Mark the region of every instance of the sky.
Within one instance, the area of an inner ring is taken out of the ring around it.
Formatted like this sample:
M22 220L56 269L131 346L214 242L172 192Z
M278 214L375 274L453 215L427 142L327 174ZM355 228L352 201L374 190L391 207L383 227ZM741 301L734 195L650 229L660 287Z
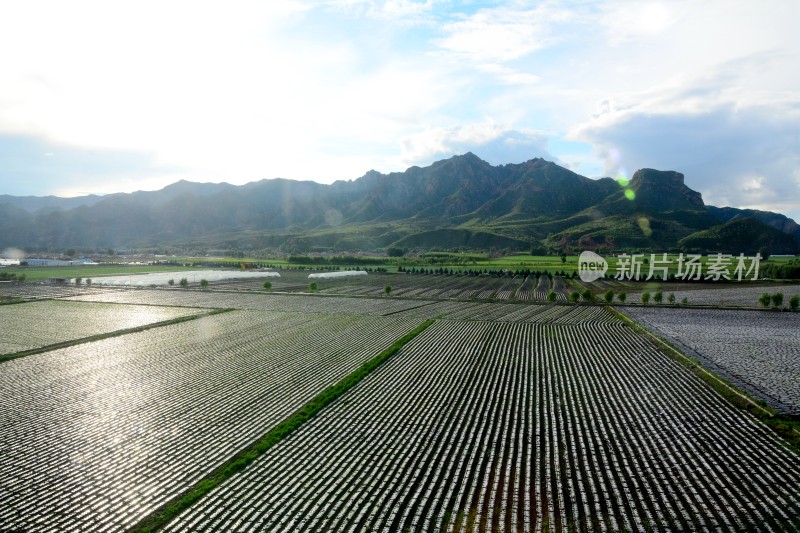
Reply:
M492 164L520 163L541 156L588 177L630 175L641 167L681 171L688 186L701 192L707 204L778 211L800 220L800 3L796 0L617 1L561 0L528 2L375 0L166 1L0 0L0 194L72 196L159 189L177 180L241 184L267 178L307 179L324 183L357 178L372 168L386 174L470 151Z

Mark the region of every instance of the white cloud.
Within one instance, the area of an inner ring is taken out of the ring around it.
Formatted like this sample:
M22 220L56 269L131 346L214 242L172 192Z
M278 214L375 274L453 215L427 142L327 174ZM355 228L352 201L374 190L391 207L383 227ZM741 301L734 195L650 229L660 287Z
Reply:
M506 62L520 58L551 45L559 39L552 25L572 19L573 13L563 8L556 2L543 2L535 7L529 7L525 2L517 2L510 5L482 9L471 15L444 25L443 30L447 35L436 43L444 49L458 54L471 61L488 62Z
M491 164L518 163L537 157L554 160L547 148L547 135L542 132L527 130L517 130L488 121L445 128L430 128L403 138L401 142L402 161L407 165L424 165L438 159L472 151Z
M626 168L631 171L644 167L680 171L685 174L687 185L703 193L706 203L738 207L769 208L797 217L800 188L795 178L800 169L800 139L797 135L797 125L800 121L800 98L788 102L783 99L756 104L746 93L738 93L740 100L721 100L717 85L704 78L697 83L626 95L618 107L603 104L602 112L572 132L573 138L592 143L606 164L606 174L613 175ZM719 74L725 76L725 68Z
M430 15L436 3L434 0L381 0L323 0L319 3L327 8L353 15L366 17L381 20L389 19L403 24L430 23L431 19Z
M678 14L681 10L673 8L675 2L634 1L636 0L609 3L601 7L600 24L604 27L607 39L614 45L624 44L644 38L658 36L677 24L680 20Z

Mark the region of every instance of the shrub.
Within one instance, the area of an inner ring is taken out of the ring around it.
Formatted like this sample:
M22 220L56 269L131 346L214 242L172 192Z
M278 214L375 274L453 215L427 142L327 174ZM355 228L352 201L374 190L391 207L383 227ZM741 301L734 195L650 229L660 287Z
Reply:
M792 311L797 311L800 307L800 296L796 295L795 295L790 298L789 302L789 306Z
M661 304L663 300L663 293L662 291L658 291L654 293L653 298L654 302L657 304Z
M683 299L682 297L681 304L683 306L688 306L688 299L689 298L685 297Z
M311 282L309 286L310 291L315 292L318 290L318 286L316 282Z
M263 285L263 288L267 290L270 290L272 287L272 285L270 281L265 281Z
M625 303L627 296L626 292L622 291L617 294L617 296L618 300L622 303Z
M205 279L201 279L200 281L200 285L202 289L206 289L208 288L209 282Z
M80 285L82 282L82 277L76 277L75 282L76 285Z
M587 288L582 291L582 297L584 300L589 302L594 301L594 296L592 292Z
M779 292L774 294L771 297L772 306L776 308L780 308L781 307L783 303L784 297L783 293Z
M611 303L612 302L614 297L614 291L610 289L604 292L604 298L607 303Z
M675 297L674 293L670 293L668 300L669 304L674 305L676 301L676 297Z
M392 290L392 288L390 285L386 285L384 289L385 294L389 297Z
M576 303L579 301L581 296L579 292L575 291L570 294L569 298L571 302Z
M758 302L764 307L768 307L770 303L771 299L769 293L761 293L763 294L759 297Z
M179 285L184 288L187 288L189 284L188 279L184 277L185 278L181 278L179 282Z
M92 280L91 278L87 278L86 283L87 286L91 286L92 284Z
M547 300L550 302L555 302L557 297L557 296L555 292L556 291L550 290L547 295Z
M168 282L169 285L172 286L176 283L175 282L174 279L170 279Z
M650 292L646 291L642 293L641 298L642 303L646 305L649 303L651 296Z

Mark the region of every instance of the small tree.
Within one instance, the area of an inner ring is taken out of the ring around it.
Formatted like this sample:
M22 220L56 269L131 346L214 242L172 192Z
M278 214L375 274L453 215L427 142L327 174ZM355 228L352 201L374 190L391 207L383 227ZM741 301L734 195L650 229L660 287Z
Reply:
M384 289L386 296L390 296L392 289L393 288L389 285L386 285Z
M182 288L187 288L189 284L188 279L184 277L180 279L179 284Z
M641 296L641 300L644 305L646 305L649 303L651 296L650 292L646 291L644 292L643 292Z
M796 295L794 295L790 298L789 303L789 308L793 311L797 311L800 307L800 296Z
M547 295L547 300L550 302L555 302L557 297L557 296L555 292L556 291L550 290Z
M82 277L76 277L75 282L76 285L80 285L82 282Z
M168 285L173 286L174 286L175 282L175 280L173 279L169 279L168 281Z
M587 288L582 291L582 297L585 301L589 302L594 301L594 296L590 289Z
M575 291L570 294L569 298L571 302L576 303L580 300L581 296L579 292Z
M618 300L622 303L625 303L627 296L626 292L622 291L617 294L617 296Z
M563 251L560 255L560 257L562 264L565 264L567 260L567 254L564 252Z
M770 294L765 292L759 297L758 302L764 307L769 307L769 306L771 299Z
M310 291L315 292L318 290L318 286L316 282L311 282L309 286Z
M662 291L658 291L654 293L653 298L654 302L657 304L661 304L663 300L663 293Z
M201 289L205 290L206 289L208 288L209 282L205 279L201 279L200 282Z
M683 306L688 306L688 297L684 297L683 299L682 297L681 304Z
M670 293L668 300L669 304L674 305L676 301L676 297L675 297L674 293Z
M610 290L605 291L604 296L605 301L610 304L613 300L614 296L614 294L613 290L609 289Z
M772 306L776 308L780 308L781 307L783 303L784 297L783 293L779 292L774 294L771 297Z
M270 290L272 287L272 285L270 281L265 281L263 285L263 288L267 290Z
M92 284L92 280L91 278L87 278L86 283L87 286L91 286Z

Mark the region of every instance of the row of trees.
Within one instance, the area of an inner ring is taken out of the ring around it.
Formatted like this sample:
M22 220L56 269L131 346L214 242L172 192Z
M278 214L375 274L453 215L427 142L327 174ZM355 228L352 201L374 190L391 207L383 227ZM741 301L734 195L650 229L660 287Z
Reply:
M644 291L641 296L641 300L644 305L648 305L652 301L657 304L662 304L664 300L664 294L661 290L652 294L648 291ZM589 289L585 289L581 292L575 291L569 295L569 299L575 303L582 299L585 301L595 301L595 297ZM603 300L609 304L613 303L615 296L615 292L610 289L603 293ZM624 291L619 291L616 295L616 299L621 303L627 302L627 293ZM675 305L677 301L675 294L671 292L667 298L667 302L671 305ZM683 305L688 305L688 298L683 298L680 303Z
M758 303L765 308L770 307L777 309L781 309L784 301L784 294L780 292L775 293L771 295L765 292L758 298ZM789 308L793 311L798 311L800 308L800 296L794 294L789 301Z

